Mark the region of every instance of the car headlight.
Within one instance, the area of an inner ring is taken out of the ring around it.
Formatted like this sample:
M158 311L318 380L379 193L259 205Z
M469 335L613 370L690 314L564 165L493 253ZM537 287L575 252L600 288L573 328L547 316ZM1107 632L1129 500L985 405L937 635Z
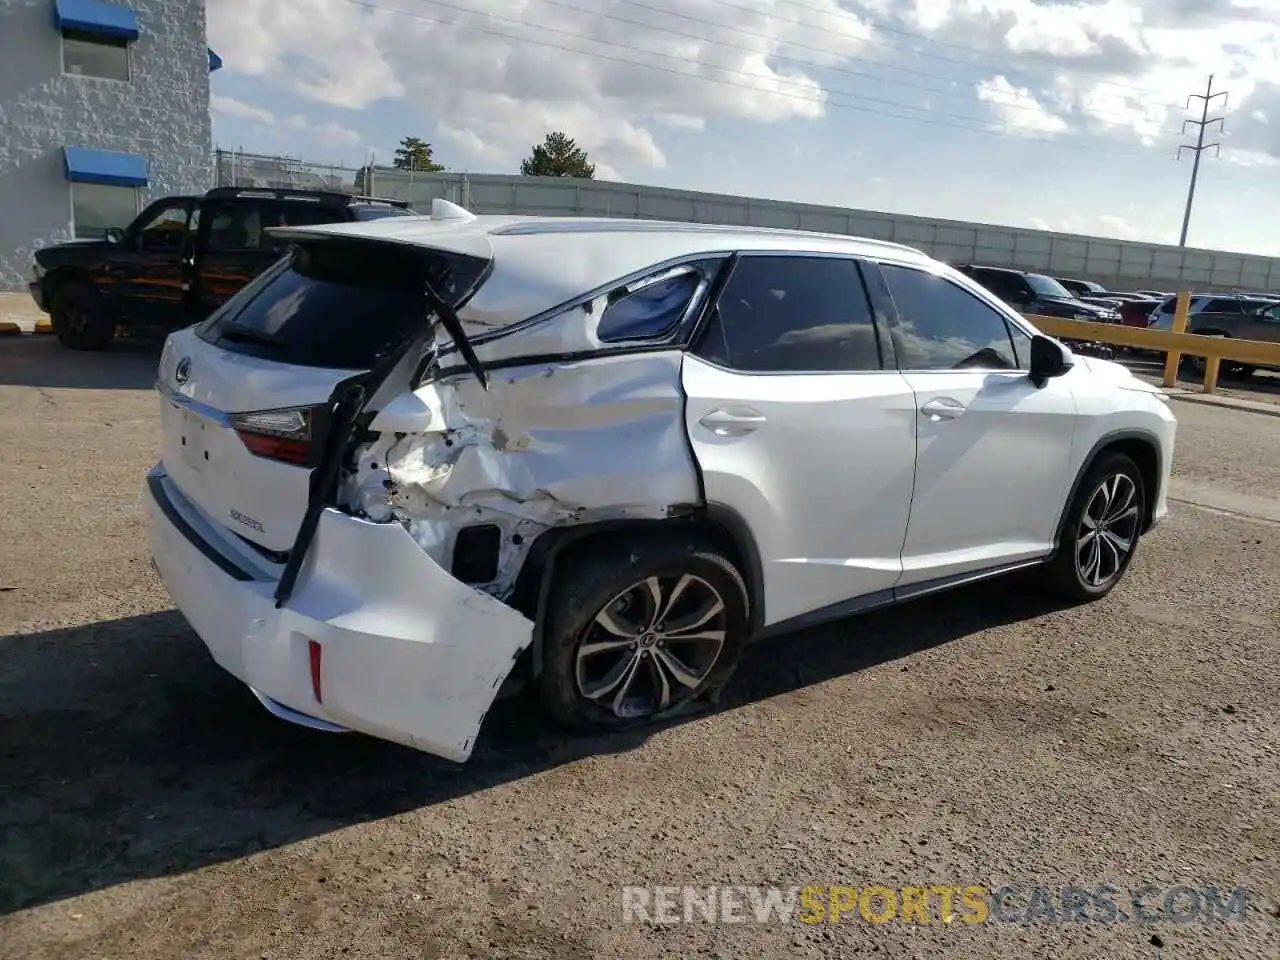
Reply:
M38 282L42 280L45 271L37 261L33 261L31 271L33 281Z

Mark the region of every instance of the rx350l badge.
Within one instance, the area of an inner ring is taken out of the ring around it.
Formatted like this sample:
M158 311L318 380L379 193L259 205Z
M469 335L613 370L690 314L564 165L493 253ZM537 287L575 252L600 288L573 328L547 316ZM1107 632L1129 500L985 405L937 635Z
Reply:
M190 377L191 365L191 361L190 357L184 357L177 364L174 374L174 380L179 385L183 385L187 383Z
M232 519L245 526L258 532L265 532L263 525L257 520L232 508L229 512Z

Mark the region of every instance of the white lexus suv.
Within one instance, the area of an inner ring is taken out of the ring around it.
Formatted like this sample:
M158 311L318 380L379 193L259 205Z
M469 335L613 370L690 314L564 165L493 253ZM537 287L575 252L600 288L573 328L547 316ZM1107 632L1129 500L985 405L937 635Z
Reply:
M1077 601L1103 597L1125 575L1142 535L1164 516L1176 423L1160 393L1111 362L1075 356L966 277L910 248L884 242L800 232L623 220L478 217L438 200L430 216L276 230L292 251L205 321L169 336L159 368L164 458L147 476L153 557L169 592L219 664L243 681L273 714L319 729L359 731L465 762L495 696L533 682L556 717L577 728L617 727L667 717L713 698L731 676L746 641L1018 569L1040 565L1047 584Z

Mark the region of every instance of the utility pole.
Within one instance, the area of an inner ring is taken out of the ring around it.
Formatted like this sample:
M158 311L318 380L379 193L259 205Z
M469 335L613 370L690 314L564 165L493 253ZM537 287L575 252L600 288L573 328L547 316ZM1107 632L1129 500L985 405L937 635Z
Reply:
M1216 156L1220 151L1220 143L1216 142L1208 144L1204 142L1206 129L1213 124L1218 124L1221 133L1224 118L1220 116L1210 119L1208 115L1211 103L1219 97L1224 98L1224 108L1226 104L1227 91L1213 92L1214 76L1210 74L1205 94L1198 94L1188 97L1186 109L1190 109L1191 100L1198 99L1203 100L1202 113L1200 120L1184 120L1182 131L1184 135L1188 124L1195 125L1198 129L1197 142L1195 146L1180 144L1176 158L1181 159L1183 150L1189 150L1195 153L1179 244L1180 248L1186 246L1189 224L1198 177L1201 155L1207 149L1214 148Z

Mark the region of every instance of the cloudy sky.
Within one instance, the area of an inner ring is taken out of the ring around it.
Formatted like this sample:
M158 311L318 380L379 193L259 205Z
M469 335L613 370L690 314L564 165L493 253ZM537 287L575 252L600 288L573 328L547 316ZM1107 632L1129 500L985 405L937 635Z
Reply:
M214 135L219 146L357 166L371 153L385 164L402 136L422 136L448 169L511 173L548 130L562 129L589 151L599 178L1163 242L1177 242L1192 157L1176 160L1179 142L1194 143L1194 126L1181 135L1189 93L1203 92L1210 73L1228 98L1214 100L1212 116L1226 116L1207 138L1222 148L1205 152L1189 245L1280 254L1280 0L208 0L208 39L225 64L212 78Z

